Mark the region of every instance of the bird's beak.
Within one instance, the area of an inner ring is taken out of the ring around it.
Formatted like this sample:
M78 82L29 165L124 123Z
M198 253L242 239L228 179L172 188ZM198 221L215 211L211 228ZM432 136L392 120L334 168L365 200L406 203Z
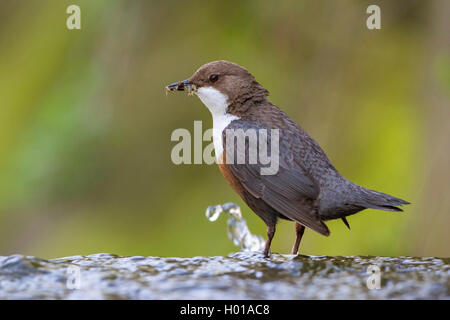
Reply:
M187 80L184 80L179 82L173 83L165 87L166 94L171 91L187 91L187 92L189 96L192 96L195 91L197 90L196 86Z

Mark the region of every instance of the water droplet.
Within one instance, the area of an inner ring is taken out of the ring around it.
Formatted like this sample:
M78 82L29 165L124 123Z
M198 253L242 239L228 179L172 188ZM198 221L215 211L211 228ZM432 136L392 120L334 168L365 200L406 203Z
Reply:
M206 212L206 216L209 221L213 222L217 220L222 212L223 212L222 206L218 205L219 206L211 206L207 208Z

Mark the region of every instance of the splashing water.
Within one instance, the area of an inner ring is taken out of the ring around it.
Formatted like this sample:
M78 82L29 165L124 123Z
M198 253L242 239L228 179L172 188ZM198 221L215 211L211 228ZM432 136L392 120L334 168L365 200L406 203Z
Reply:
M429 257L408 257L330 256L283 255L272 253L269 259L265 259L260 253L248 252L238 252L225 256L181 258L177 257L148 257L140 256L124 257L106 253L46 260L30 256L16 255L0 257L0 300L58 299L81 300L114 299L174 300L186 299L203 300L211 299L228 300L264 300L268 299L297 300L351 299L364 300L380 299L397 300L437 299L450 300L450 259ZM381 273L381 288L372 290L368 288L369 280L376 274L368 272L369 266L379 266ZM68 284L71 279L79 283L79 288L69 289ZM79 273L70 273L69 269L79 269Z
M207 207L206 216L212 222L217 220L222 212L228 213L229 217L227 224L227 231L229 239L237 246L241 247L241 251L252 252L259 252L263 251L265 244L264 239L259 235L253 235L250 231L247 225L246 220L242 218L240 207L233 203L225 203L227 204Z

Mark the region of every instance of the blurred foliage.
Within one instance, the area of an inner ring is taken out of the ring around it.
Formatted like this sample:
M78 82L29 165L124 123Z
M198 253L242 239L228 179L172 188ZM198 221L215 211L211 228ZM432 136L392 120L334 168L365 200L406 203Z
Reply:
M351 232L339 221L328 222L332 234L328 239L310 231L305 234L301 253L321 255L426 255L449 256L449 200L450 184L448 131L450 84L449 4L445 1L378 1L382 14L382 30L371 31L366 28L366 9L371 1L283 1L278 3L263 1L211 1L77 0L1 0L0 8L0 255L19 253L40 256L44 258L105 252L127 255L191 256L196 255L224 255L236 249L226 237L225 220L211 223L203 215L207 206L232 201L240 205L252 232L265 235L265 226L229 187L215 165L172 165L170 134L176 128L193 129L193 120L202 120L204 130L212 125L210 114L198 99L178 94L166 98L163 88L166 84L189 77L200 65L213 60L226 59L247 67L270 92L271 101L283 109L319 142L341 173L356 183L412 201L401 214L368 210L349 218ZM272 248L277 252L289 252L294 239L293 223L280 222ZM82 14L82 30L66 29L66 7L78 3Z

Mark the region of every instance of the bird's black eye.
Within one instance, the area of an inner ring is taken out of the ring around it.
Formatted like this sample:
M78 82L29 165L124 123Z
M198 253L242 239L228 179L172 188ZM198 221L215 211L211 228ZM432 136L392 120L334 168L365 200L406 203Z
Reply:
M209 80L213 83L217 81L219 77L219 75L217 74L212 74L211 76L210 74Z

